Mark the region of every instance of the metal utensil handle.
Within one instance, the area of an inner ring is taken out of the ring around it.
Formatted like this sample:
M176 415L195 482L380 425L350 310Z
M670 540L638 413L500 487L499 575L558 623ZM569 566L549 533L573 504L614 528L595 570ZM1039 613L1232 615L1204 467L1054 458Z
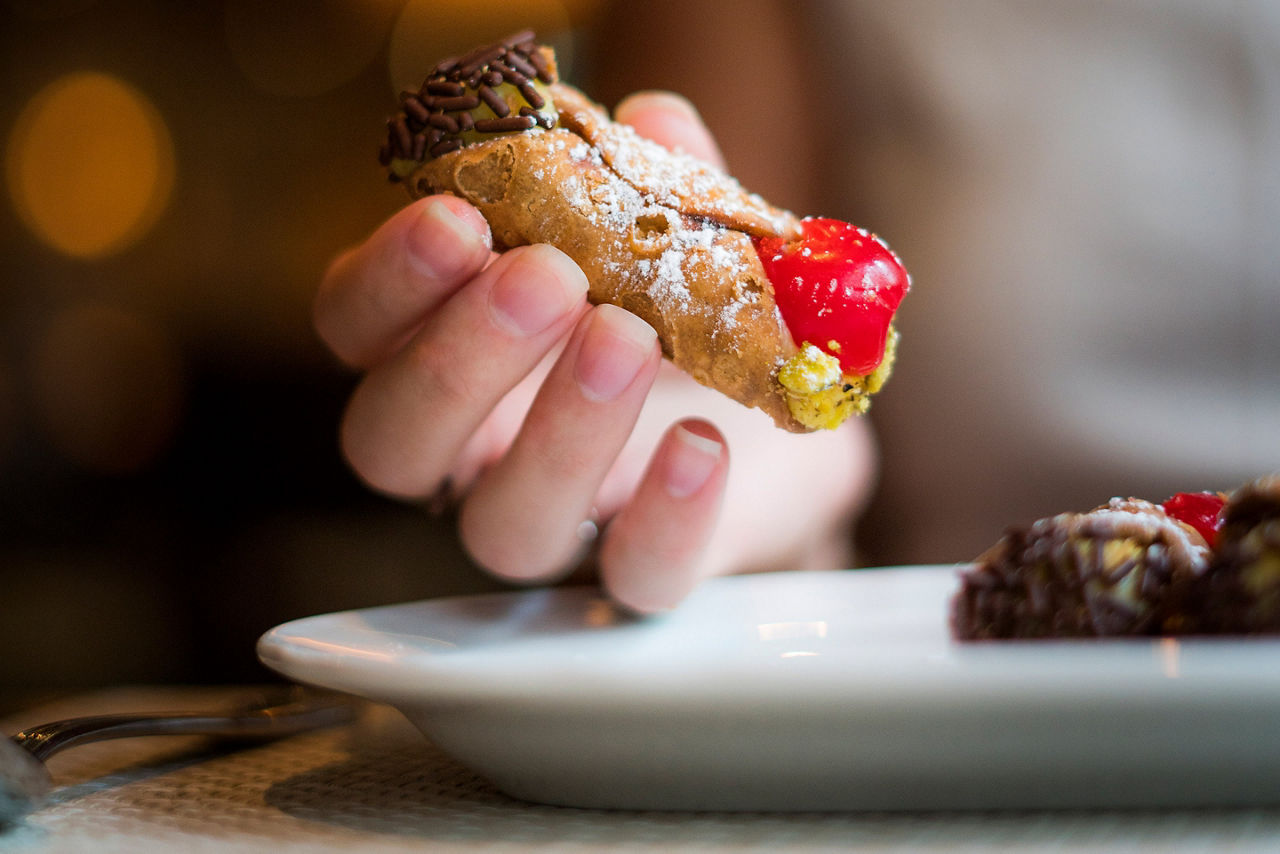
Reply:
M65 747L119 738L150 735L198 735L242 739L271 739L351 721L355 715L355 707L351 699L336 695L317 695L262 708L224 715L197 713L124 714L80 717L47 723L15 734L12 740L42 762Z

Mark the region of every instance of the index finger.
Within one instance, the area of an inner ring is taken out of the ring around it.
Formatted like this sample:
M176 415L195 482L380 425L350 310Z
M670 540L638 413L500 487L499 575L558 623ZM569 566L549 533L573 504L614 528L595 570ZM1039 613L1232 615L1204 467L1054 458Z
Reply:
M614 110L615 120L633 127L640 135L659 143L668 149L682 151L720 168L724 168L724 159L717 144L692 103L678 94L660 91L646 91L633 94L622 100Z
M491 239L488 226L481 214L463 200L450 196L431 196L413 202L387 220L365 242L339 256L327 270L314 303L313 320L318 334L338 357L355 367L368 368L397 350L420 324L423 318L484 267L490 257Z

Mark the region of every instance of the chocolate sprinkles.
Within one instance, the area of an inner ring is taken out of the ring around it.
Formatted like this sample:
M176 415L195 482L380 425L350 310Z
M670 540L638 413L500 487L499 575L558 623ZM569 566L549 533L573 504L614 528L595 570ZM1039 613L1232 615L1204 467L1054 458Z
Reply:
M393 120L392 127L392 137L393 141L399 144L400 151L406 151L411 150L412 143L411 133L403 116L398 116Z
M458 74L462 77L468 77L476 71L501 57L509 48L502 44L498 44L481 48L459 61Z
M459 131L458 121L453 117L441 112L442 113L434 113L428 116L427 123L433 127L438 128L450 134L457 134Z
M524 115L518 115L501 118L477 120L475 126L476 131L495 133L503 133L527 130L535 126L536 121L532 116Z
M462 95L462 96L439 98L434 103L435 108L446 112L459 111L468 111L478 106L480 102L479 97L472 95Z
M519 114L533 119L535 123L544 128L549 129L555 125L555 117L547 114L541 113L531 107L521 107Z
M510 51L504 58L505 63L509 66L525 76L527 78L536 77L538 73L534 65L514 51Z
M545 58L541 53L535 50L530 52L528 56L530 63L535 67L538 79L545 83L553 82L554 75Z
M548 101L534 86L533 80L547 86L557 81L554 66L548 51L537 44L533 30L523 30L493 44L477 48L462 56L448 59L437 64L418 91L401 92L401 113L387 121L387 137L379 151L379 162L386 167L399 158L421 161L427 157L438 157L461 148L464 142L459 134L471 132L500 134L525 131L538 127L551 130L558 121L554 111L542 112ZM513 108L495 88L504 85L514 87L527 104L513 114ZM492 113L494 118L476 118L471 112L483 105ZM392 180L400 180L393 172Z
M535 109L539 109L544 106L545 101L527 80L525 82L519 83L517 87L530 106Z
M424 123L428 122L430 113L427 107L415 96L410 96L404 100L404 110L407 115L419 122Z
M443 80L428 80L423 88L428 93L433 95L452 96L460 96L464 94L465 88L459 83L453 81Z
M506 117L511 112L505 100L487 85L481 85L478 90L479 96L490 108L498 118Z
M462 141L455 137L451 138L445 139L430 147L429 152L433 157L438 157L442 155L456 150L462 147Z

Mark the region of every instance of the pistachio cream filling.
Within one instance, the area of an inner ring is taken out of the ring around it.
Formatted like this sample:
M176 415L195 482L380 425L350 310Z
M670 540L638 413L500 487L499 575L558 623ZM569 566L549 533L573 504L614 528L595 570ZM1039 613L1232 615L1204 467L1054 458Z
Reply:
M898 338L897 331L890 326L883 359L872 373L861 376L843 375L838 359L808 342L779 369L778 380L785 391L790 412L797 421L811 429L834 429L854 414L866 413L870 405L871 396L878 392L891 374Z

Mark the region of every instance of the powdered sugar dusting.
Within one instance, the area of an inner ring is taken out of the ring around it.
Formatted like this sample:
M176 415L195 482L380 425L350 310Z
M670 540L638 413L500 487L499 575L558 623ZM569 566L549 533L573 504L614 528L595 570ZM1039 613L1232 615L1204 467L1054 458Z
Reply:
M773 234L788 234L794 219L789 213L774 208L757 195L744 190L735 179L686 153L667 149L657 143L642 137L628 126L615 124L602 131L595 140L605 160L624 178L652 194L660 203L689 210L691 204L697 205L697 213L749 231L756 231L763 227Z
M659 203L678 209L687 214L711 219L726 227L761 236L794 236L800 234L799 220L791 213L770 205L757 195L746 191L735 179L709 164L686 153L670 151L657 143L642 137L632 127L611 122L603 111L573 87L558 83L553 89L563 125L597 148L604 161L620 178Z

